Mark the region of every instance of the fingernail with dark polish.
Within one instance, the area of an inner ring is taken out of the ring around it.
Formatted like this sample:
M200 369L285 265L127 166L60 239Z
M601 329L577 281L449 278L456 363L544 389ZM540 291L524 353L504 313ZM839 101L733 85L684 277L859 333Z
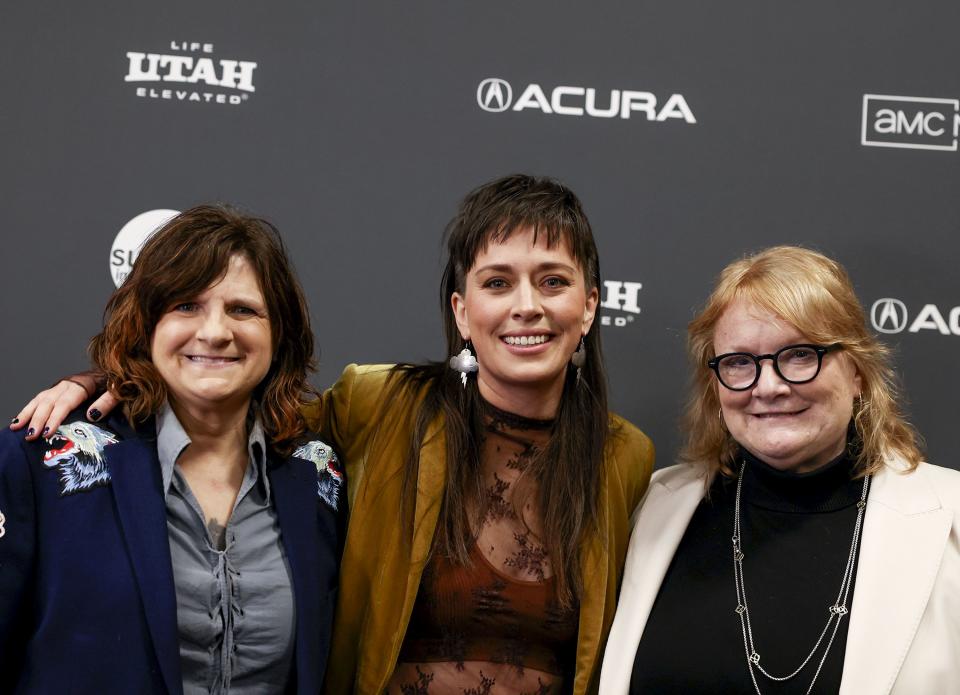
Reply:
M94 408L89 411L88 416L91 421L96 421L100 419L102 415L100 411Z
M42 435L47 435L50 429L49 427L44 427L43 432L42 430Z
M32 428L29 428L26 434L29 438L29 436L33 436L35 432L35 429L31 427Z
M19 423L19 419L20 418L16 417L11 420L11 424L17 424Z

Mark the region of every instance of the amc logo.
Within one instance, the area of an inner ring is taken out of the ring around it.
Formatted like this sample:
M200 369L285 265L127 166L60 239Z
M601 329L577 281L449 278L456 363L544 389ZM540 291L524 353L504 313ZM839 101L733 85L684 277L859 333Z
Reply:
M958 133L960 129L960 100L952 99L864 94L861 129L861 145L868 146L953 151L958 151Z
M945 318L943 312L934 304L925 304L913 320L909 322L909 315L906 305L901 300L893 298L882 298L875 301L871 308L871 321L874 329L881 333L890 334L896 334L906 330L911 333L918 333L923 330L934 330L944 335L953 335L960 336L960 306L954 307L948 311Z

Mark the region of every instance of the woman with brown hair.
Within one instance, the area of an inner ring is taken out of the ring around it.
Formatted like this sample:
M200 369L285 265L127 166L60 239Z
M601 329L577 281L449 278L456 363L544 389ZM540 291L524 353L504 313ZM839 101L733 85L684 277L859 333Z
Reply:
M653 464L652 444L635 427L608 412L597 312L600 282L596 245L580 202L568 188L552 180L516 174L481 186L465 198L448 229L448 256L440 296L449 364L349 367L321 401L306 408L307 419L343 456L349 471L350 517L326 688L330 693L576 693L596 692L601 654L614 612L630 516L645 489ZM30 406L37 424L57 406L47 393ZM63 385L61 391L80 391L75 385Z
M604 659L601 694L648 693L894 693L960 693L960 474L921 461L917 435L901 414L887 350L867 328L864 313L845 269L819 253L796 247L774 247L727 265L702 312L688 325L693 387L686 415L687 441L682 464L657 471L635 521L617 614Z
M303 295L276 232L266 223L225 208L200 206L176 216L146 243L127 279L108 301L103 329L90 343L91 360L123 400L123 413L92 424L76 413L42 431L42 438L25 441L11 432L0 433L0 508L5 518L0 545L0 692L193 693L318 692L324 677L345 514L340 488L344 477L330 448L318 440L304 441L308 426L301 412L312 392L305 378L313 365L313 338Z

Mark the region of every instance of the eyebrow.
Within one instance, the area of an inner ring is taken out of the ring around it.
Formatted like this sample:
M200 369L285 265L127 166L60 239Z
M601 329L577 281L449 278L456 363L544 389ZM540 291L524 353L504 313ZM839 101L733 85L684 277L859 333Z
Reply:
M225 298L224 303L228 306L244 305L253 308L267 309L267 304L265 298L261 301L256 299L252 296L240 295L235 295ZM206 291L199 293L191 298L176 300L178 303L191 301L196 302L207 301L207 298L205 297Z
M507 273L516 271L512 264L490 264L474 269L474 273L493 272ZM576 269L568 264L556 262L546 262L535 267L535 271L541 271L560 270L572 273L575 273Z
M775 349L769 353L758 352L742 347L735 347L723 352L719 352L716 354L742 353L746 353L755 355L766 354L772 354L785 347L794 345L811 344L817 344L816 341L811 341L801 337L797 337L781 344Z
M230 298L226 303L229 305L246 305L252 307L259 307L266 308L266 302L257 300L252 297L235 296L237 297Z

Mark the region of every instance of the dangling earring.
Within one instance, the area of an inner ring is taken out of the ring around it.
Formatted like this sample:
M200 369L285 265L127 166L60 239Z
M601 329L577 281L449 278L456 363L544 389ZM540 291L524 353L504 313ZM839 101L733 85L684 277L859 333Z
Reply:
M460 353L449 358L449 366L460 373L462 384L465 390L467 382L467 373L478 371L478 362L471 352L469 340Z
M582 336L577 349L571 356L571 363L576 369L576 382L579 383L581 379L582 369L586 363L586 350L583 337Z

